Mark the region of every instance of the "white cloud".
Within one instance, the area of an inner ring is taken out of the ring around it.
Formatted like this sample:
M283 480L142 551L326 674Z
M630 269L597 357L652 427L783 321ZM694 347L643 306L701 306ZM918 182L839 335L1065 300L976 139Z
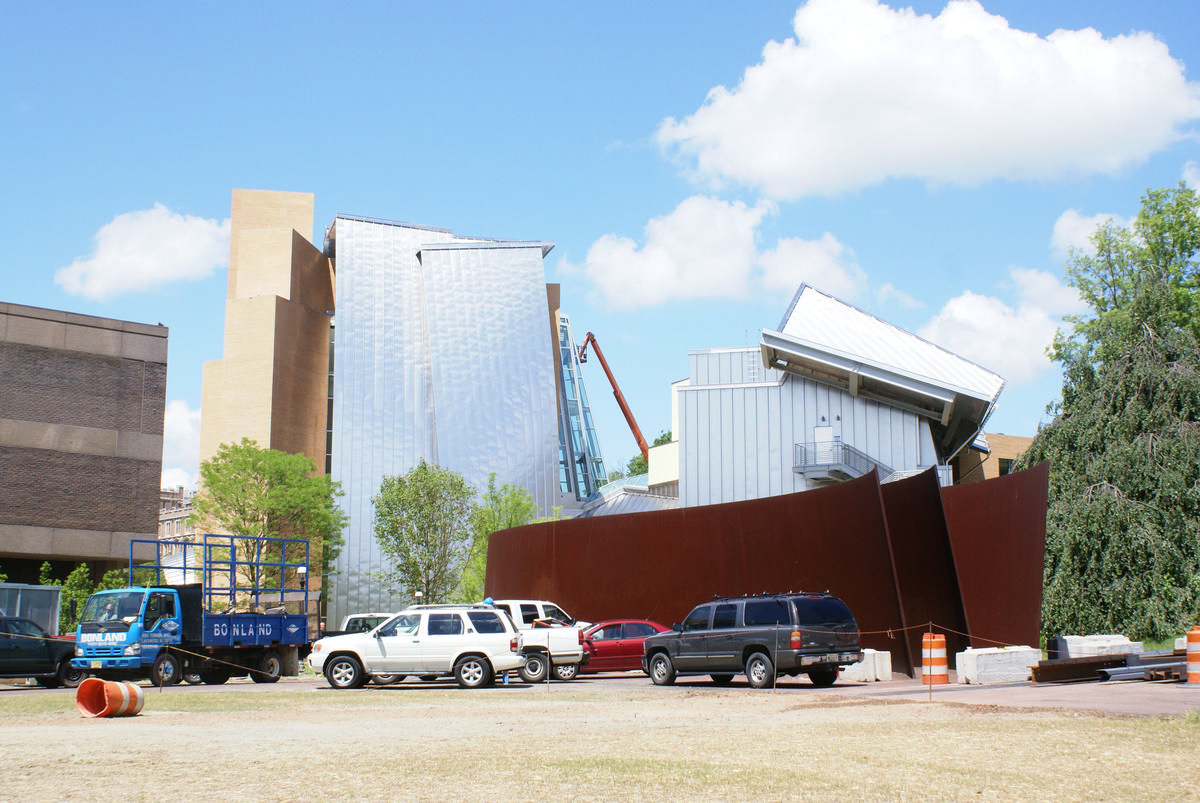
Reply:
M1072 248L1090 254L1095 252L1089 238L1099 227L1109 220L1122 227L1130 227L1133 221L1115 214L1103 213L1090 216L1084 216L1074 209L1069 209L1058 218L1054 225L1051 241L1052 252L1057 259L1062 260L1067 258Z
M228 263L230 220L219 221L175 214L160 204L151 209L119 214L96 233L94 254L56 271L55 282L69 294L102 301L124 293L148 290L176 281L201 279Z
M907 309L915 309L923 306L923 302L900 290L890 283L885 283L876 292L876 297L879 304L885 306L895 303Z
M758 260L762 269L761 280L766 289L793 293L803 282L846 301L852 301L860 295L866 284L866 275L856 262L852 251L827 232L820 239L812 241L795 238L780 238L775 248L764 252Z
M1144 32L1104 39L1096 30L1056 31L1045 37L1012 29L1004 18L989 14L975 0L954 0L937 17L892 9L873 0L810 0L794 15L795 38L766 44L761 63L747 68L736 88L714 87L701 108L683 120L665 119L656 134L660 144L694 160L697 173L715 182L728 179L761 189L767 196L780 199L845 192L895 178L915 178L931 182L970 185L993 179L1040 179L1123 170L1182 137L1181 126L1200 117L1200 87L1185 80L1183 65L1172 58L1165 44Z
M1081 311L1083 306L1074 288L1063 284L1052 274L1034 270L1014 269L1009 273L1018 295L1018 303L1015 309L997 298L965 292L947 302L934 318L918 330L918 335L1003 376L1011 386L1033 382L1049 373L1053 365L1045 353L1061 323L1061 316Z
M625 309L655 305L672 299L718 297L742 297L747 293L751 272L757 257L755 239L758 225L773 207L765 203L750 208L741 202L727 202L703 196L693 196L683 201L669 214L649 221L645 228L645 241L641 247L631 239L610 234L600 238L589 249L583 270L591 281L613 307Z
M201 411L192 409L185 400L172 400L165 406L162 487L171 488L182 486L188 489L195 489L198 481L199 447Z
M1200 163L1193 161L1188 161L1184 166L1182 173L1182 180L1191 188L1196 191L1200 192Z

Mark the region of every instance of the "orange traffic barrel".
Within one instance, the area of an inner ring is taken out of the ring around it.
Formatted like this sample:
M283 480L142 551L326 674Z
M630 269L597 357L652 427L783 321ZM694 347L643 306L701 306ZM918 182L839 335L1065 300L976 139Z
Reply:
M83 680L77 690L76 700L78 709L84 717L134 716L140 712L144 701L142 688L134 683L109 681L88 677Z
M922 682L926 685L948 684L948 666L946 649L945 636L940 634L924 633L922 641Z
M1200 684L1200 626L1195 626L1186 634L1187 676L1187 683L1192 684Z

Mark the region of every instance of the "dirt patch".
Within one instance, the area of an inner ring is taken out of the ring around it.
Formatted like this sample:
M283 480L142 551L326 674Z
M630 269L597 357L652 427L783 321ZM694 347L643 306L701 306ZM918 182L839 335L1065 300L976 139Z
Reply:
M18 714L12 691L0 698L0 799L119 801L147 799L290 801L325 800L493 801L563 800L871 800L1012 800L1181 799L1196 794L1175 782L1195 776L1195 748L1200 722L1195 716L1133 719L1066 712L825 696L796 689L756 692L743 688L669 688L599 681L471 690L410 684L345 692L280 684L270 692L240 688L148 690L141 716L127 718L81 719L68 692L31 692L61 702L40 713Z

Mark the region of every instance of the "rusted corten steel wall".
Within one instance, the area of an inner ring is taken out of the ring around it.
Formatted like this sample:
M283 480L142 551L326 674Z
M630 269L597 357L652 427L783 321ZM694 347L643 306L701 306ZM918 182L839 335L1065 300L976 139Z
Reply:
M1039 646L1048 489L1049 463L1043 463L1030 469L981 482L943 488L941 492L972 647L980 648L1010 645Z
M591 621L620 617L646 617L668 624L682 619L694 605L717 596L798 590L829 591L847 601L864 631L863 645L889 651L897 645L886 633L900 630L901 620L877 479L874 474L824 489L721 505L543 523L498 532L490 538L485 593L496 598L543 598L555 600L576 616Z
M931 622L946 638L947 653L951 657L967 647L966 625L949 537L941 504L937 474L931 469L914 476L886 484L881 487L904 630L903 641L908 651L904 662L898 659L897 649L892 649L894 665L920 666L922 634Z
M497 532L489 540L486 594L496 598L553 599L577 617L591 621L625 617L650 618L668 625L683 618L694 605L714 597L795 590L829 591L848 602L863 631L863 646L891 652L894 671L911 674L920 661L920 631L905 634L905 628L933 621L940 628L967 631L976 626L958 599L964 569L971 578L986 570L1000 576L1038 574L1035 603L1018 606L1022 629L1037 631L1040 600L1041 551L1020 550L1010 558L964 542L975 537L972 527L960 527L960 539L951 538L954 525L942 511L943 496L932 472L880 487L874 474L824 489L728 504L542 523ZM992 527L1023 527L1022 532L1004 534L1004 542L1027 544L1044 537L1045 473L1021 483L1021 487L1042 485L1041 500L1022 498L1035 508L1022 514L993 516ZM999 487L1001 499L991 503L989 491L963 504L1003 507L1014 504L1007 487ZM1007 605L1015 589L1005 588L999 605ZM1015 566L1013 562L1035 560L1037 567ZM972 489L987 489L995 480L973 484ZM977 566L976 558L992 562Z

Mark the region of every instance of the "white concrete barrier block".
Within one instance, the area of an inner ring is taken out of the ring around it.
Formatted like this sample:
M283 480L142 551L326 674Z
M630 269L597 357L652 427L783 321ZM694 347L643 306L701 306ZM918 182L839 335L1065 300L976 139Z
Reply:
M1143 652L1143 642L1131 642L1126 636L1115 634L1096 634L1085 636L1065 636L1068 658L1091 657L1106 655L1119 655Z
M958 684L979 684L1017 682L1031 679L1031 667L1037 665L1042 656L1039 650L1026 646L1012 646L1000 648L969 649L956 654L956 672Z
M891 679L891 656L890 652L871 649L863 649L864 657L860 662L844 667L839 675L839 679L852 682L873 682Z

